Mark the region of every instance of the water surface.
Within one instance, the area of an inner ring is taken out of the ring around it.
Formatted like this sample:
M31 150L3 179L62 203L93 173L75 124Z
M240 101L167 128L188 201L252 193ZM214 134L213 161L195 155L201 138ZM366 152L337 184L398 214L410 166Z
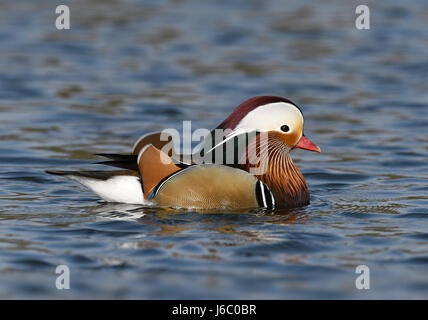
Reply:
M65 1L71 8L71 30L57 31L54 26L56 1L1 1L0 19L0 298L232 298L271 299L300 298L391 299L428 297L428 94L428 10L423 1L368 2L372 17L370 31L357 30L354 25L356 1L328 1L315 5L308 1L153 1ZM251 96L272 94L284 96L299 104L305 114L305 134L324 150L320 155L296 149L292 155L306 177L311 193L311 205L293 210L206 214L98 202L98 198L78 184L45 174L46 169L103 169L90 164L98 159L92 154L103 152L128 153L137 137L145 133L166 128L181 128L182 120L191 120L193 129L215 127L240 103ZM71 290L57 290L55 268L62 263L71 268ZM370 268L370 290L355 289L355 267L364 264Z

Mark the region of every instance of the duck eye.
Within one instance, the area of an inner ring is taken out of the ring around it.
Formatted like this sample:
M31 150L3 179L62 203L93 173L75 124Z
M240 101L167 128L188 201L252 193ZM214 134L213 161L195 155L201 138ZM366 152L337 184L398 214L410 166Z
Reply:
M288 125L283 125L280 127L281 131L286 132L288 132L290 129Z

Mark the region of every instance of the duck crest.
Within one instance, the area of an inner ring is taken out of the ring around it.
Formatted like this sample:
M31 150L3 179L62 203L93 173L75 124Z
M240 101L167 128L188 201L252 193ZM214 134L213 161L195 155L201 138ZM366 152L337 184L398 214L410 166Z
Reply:
M305 205L309 203L309 191L305 180L300 170L293 162L289 154L289 148L279 140L275 134L268 134L267 139L263 139L259 135L250 141L247 147L244 160L240 168L254 175L260 180L267 185L273 194L278 206L285 207L295 207Z

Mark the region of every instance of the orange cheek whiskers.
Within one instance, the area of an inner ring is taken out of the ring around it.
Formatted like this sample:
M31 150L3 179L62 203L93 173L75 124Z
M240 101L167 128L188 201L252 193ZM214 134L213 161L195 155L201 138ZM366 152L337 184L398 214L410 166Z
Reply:
M309 192L304 177L298 168L292 161L289 155L290 147L284 143L283 135L273 133L269 133L268 138L266 139L256 137L249 142L245 155L245 161L241 168L253 174L268 186L274 195L277 204L286 207L291 207L303 205L309 203Z

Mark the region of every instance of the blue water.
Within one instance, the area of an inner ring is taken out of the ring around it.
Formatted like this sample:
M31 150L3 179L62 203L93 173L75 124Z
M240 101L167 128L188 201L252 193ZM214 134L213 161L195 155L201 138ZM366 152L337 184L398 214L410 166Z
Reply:
M0 298L60 298L235 298L282 299L286 298L423 299L428 297L428 39L428 10L424 1L370 2L371 30L357 30L354 25L356 1L325 1L316 4L309 1L130 1L63 1L71 8L71 30L55 30L55 1L1 1L0 6ZM297 102L305 114L305 134L324 150L322 155L298 150L291 154L305 176L311 192L311 204L295 210L234 214L220 213L205 214L98 202L98 198L80 185L43 173L47 169L103 169L91 164L97 160L93 153L112 152L127 153L141 134L166 128L182 129L182 120L192 120L192 128L214 128L240 103L251 96L277 94ZM70 290L57 290L55 268L62 263L70 268ZM357 290L355 269L359 264L370 267L370 290Z

